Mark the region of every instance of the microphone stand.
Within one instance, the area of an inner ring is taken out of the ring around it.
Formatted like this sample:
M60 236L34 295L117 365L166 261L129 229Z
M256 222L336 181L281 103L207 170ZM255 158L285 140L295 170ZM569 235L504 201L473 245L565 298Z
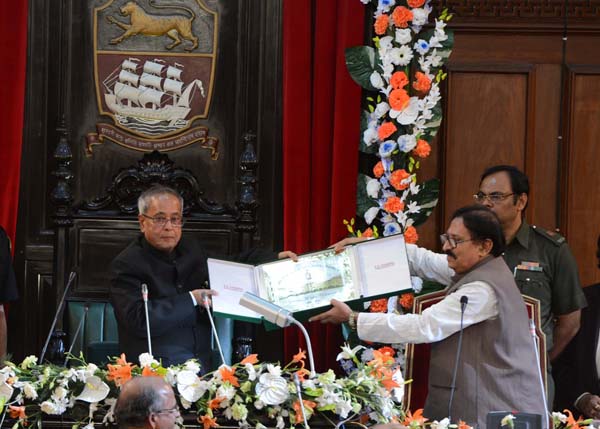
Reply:
M462 346L463 328L463 323L466 306L468 302L468 297L464 295L460 298L461 308L461 313L460 326L459 337L455 362L452 379L450 395L448 406L448 418L450 423L452 422L451 417L451 409L454 396L456 379L458 370L458 365Z
M146 324L147 337L148 347L148 353L153 357L151 340L150 325L148 307L148 288L146 283L141 284L142 291L142 295L144 303L145 314Z
M301 413L304 423L305 429L310 429L309 428L306 415L301 392L301 384L297 373L294 373L294 383L296 387L297 391L297 395L299 400Z
M530 332L532 336L533 345L536 358L536 367L538 371L539 382L542 394L542 398L546 415L546 423L545 427L548 425L551 418L550 414L548 410L546 394L542 373L541 366L539 351L539 339L536 332L536 328L533 319L529 319L529 324Z
M227 365L225 359L220 342L219 338L213 318L210 309L209 300L208 295L203 293L202 296L203 304L208 316L211 325L214 338L216 342L221 359L223 365Z
M64 305L65 300L71 286L77 275L76 269L73 269L70 274L62 296L60 301L52 323L47 337L40 356L39 362L42 363L46 353L49 342L60 314Z
M84 325L89 309L89 303L86 302L84 305L84 311L81 317L80 321L71 341L68 351L63 364L66 367L70 355L73 349L75 342L77 339L81 330Z

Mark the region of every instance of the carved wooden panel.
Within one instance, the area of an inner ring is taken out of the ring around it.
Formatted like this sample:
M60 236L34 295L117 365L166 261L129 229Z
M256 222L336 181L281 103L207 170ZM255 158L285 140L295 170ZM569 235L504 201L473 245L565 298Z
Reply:
M585 68L573 67L570 73L570 94L569 101L570 109L567 153L565 159L566 171L566 215L564 227L579 265L581 280L584 285L589 285L600 281L600 275L596 254L596 241L600 233L600 176L597 171L600 160L600 82L600 66Z
M445 226L449 216L457 208L474 202L472 196L478 189L480 175L484 169L495 164L508 163L524 168L526 162L528 93L528 72L499 72L492 68L477 71L469 70L452 70L448 87L448 103L446 117L446 137L444 152L442 184L443 188L443 214L441 220Z

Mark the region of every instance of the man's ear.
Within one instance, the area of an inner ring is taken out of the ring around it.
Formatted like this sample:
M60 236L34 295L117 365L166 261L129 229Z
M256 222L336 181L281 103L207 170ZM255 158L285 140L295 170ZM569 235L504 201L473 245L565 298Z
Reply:
M480 248L481 252L480 254L483 258L484 257L490 254L493 248L493 243L491 239L486 239L481 242Z
M147 220L142 214L139 214L138 216L138 220L140 228L140 230L142 233L144 232L145 224Z
M521 193L517 198L516 204L517 208L519 211L523 211L525 208L527 204L528 200L528 195L524 193Z
M153 429L158 427L158 414L152 413L148 416L148 419L149 427L153 428Z

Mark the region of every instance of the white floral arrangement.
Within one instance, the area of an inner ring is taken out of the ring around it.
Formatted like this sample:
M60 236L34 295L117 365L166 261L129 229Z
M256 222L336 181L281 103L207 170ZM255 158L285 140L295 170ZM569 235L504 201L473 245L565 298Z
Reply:
M305 353L300 351L289 364L283 367L278 364L259 362L255 354L230 367L224 365L214 371L201 376L198 362L191 360L181 365L165 368L148 354L140 355L138 366L126 361L125 355L115 359L103 369L80 358L70 360L75 366L68 368L52 365L39 365L35 356L30 356L18 365L8 362L0 371L0 405L3 411L1 425L8 416L14 420L13 428L30 426L52 416L59 416L74 421L73 428L92 429L94 423L114 423L113 412L121 386L133 376L161 376L171 385L186 415L194 415L205 429L218 426L219 422L246 428L264 429L268 426L283 429L303 422L302 407L308 421L318 415L335 426L338 422L360 420L364 423L383 423L401 420L404 416L398 403L394 401L392 390L400 386L394 379L390 361L384 356L375 356L368 362L357 362L357 366L345 377L339 377L331 370L311 377L305 366ZM355 351L344 346L342 355L355 360ZM297 386L301 388L302 406L300 403Z
M429 0L360 0L365 4L374 5L374 47L366 46L353 47L346 50L346 64L351 77L369 93L361 120L362 137L360 151L380 158L373 168L373 175L359 174L356 211L368 227L357 235L379 236L377 224L385 236L403 232L407 242L417 242L418 236L414 227L425 221L438 202L439 181L435 179L418 184L417 171L420 167L420 160L429 156L432 143L440 126L442 117L440 83L446 76L442 69L450 54L453 43L453 33L445 27L451 16L445 10L427 27L432 9ZM354 221L346 222L350 232L354 234Z

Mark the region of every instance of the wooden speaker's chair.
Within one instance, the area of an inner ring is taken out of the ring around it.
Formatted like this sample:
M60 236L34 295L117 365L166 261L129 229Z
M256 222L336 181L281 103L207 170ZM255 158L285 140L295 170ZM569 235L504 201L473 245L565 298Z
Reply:
M406 380L413 379L412 383L406 384L403 405L405 409L413 411L424 407L426 398L428 393L428 377L430 354L430 344L408 344L406 350L406 363L404 376ZM523 295L529 316L534 322L537 335L539 339L538 346L542 376L547 392L547 384L546 380L547 370L546 343L545 335L541 328L540 301L527 295ZM415 297L413 307L413 312L420 315L424 310L442 300L446 294L443 290Z

